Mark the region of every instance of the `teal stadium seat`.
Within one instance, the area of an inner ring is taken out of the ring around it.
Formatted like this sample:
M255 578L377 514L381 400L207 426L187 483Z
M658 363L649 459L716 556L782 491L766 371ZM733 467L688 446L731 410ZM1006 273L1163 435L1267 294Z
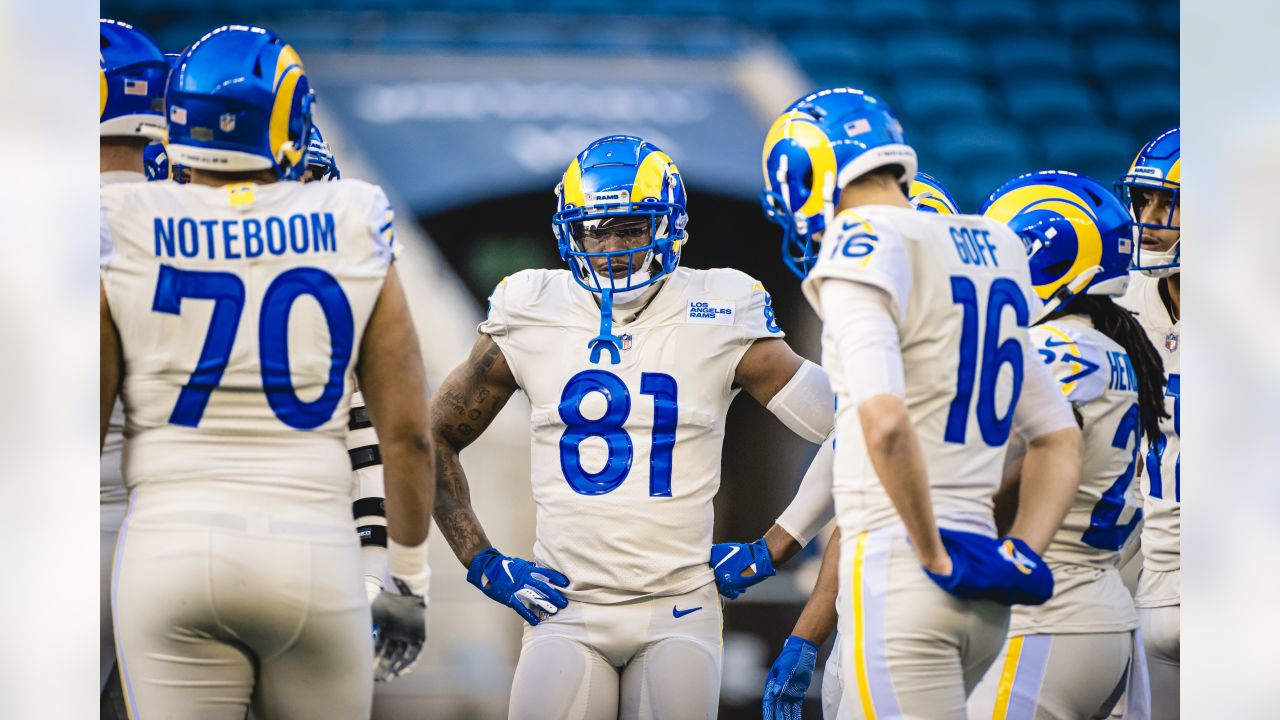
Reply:
M928 128L941 127L959 122L989 122L993 103L984 87L975 81L964 79L945 80L937 79L923 79L918 81L899 82L892 93L885 96L906 127L911 128L923 127Z
M1088 175L1108 185L1126 170L1126 165L1138 149L1128 140L1128 133L1099 125L1093 126L1079 125L1072 127L1049 128L1039 138L1041 164L1046 168L1068 170Z
M1115 35L1137 33L1143 30L1144 21L1138 4L1129 0L1072 0L1055 4L1056 22L1061 29L1079 37L1086 37L1106 34Z
M972 45L960 36L938 33L921 33L890 37L884 43L884 53L893 71L905 77L943 76L951 77L973 75L979 68L978 56Z
M1016 78L1021 81L1030 81L1041 78L1055 78L1077 73L1080 69L1075 51L1071 44L1061 39L1052 37L1029 37L1021 35L994 38L987 47L987 61L985 68L988 74L997 80L1006 81Z
M1040 20L1040 14L1036 3L1023 0L955 0L953 7L955 23L969 33L975 35L1005 36L1009 34L1033 30Z
M1173 82L1138 83L1132 82L1116 82L1109 89L1110 106L1115 115L1135 130L1138 138L1149 138L1166 129L1180 124L1179 86Z
M1029 148L1021 133L1016 128L995 123L947 126L933 134L932 151L940 162L955 169L958 175L973 172L980 167L1017 169L1023 167L1030 156Z
M917 29L932 25L945 25L950 22L949 9L945 5L924 0L858 0L847 3L836 3L843 9L840 14L843 21L852 30L874 36Z
M1090 53L1094 70L1097 75L1104 77L1120 76L1131 82L1139 80L1150 81L1154 79L1177 79L1179 71L1179 61L1178 48L1156 39L1147 37L1105 38L1093 44Z
M1093 94L1082 84L1068 80L1059 80L1033 83L1010 83L1005 86L1004 93L1006 107L1011 117L1028 127L1042 127L1068 125L1095 119L1099 113L1099 107Z

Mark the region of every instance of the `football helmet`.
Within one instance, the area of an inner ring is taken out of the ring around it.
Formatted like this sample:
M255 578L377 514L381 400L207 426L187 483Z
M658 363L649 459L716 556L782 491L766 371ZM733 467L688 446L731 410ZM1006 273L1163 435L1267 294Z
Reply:
M796 101L772 124L763 146L762 165L765 187L760 196L765 217L783 228L782 252L785 265L801 278L805 277L816 261L817 237L834 215L842 188L856 178L882 166L897 165L902 169L898 179L905 189L917 171L916 153L906 142L900 123L884 101L857 89L841 87L818 91Z
M591 341L591 362L597 362L602 349L608 349L614 365L620 362L621 340L610 332L613 302L627 302L638 293L676 270L687 236L686 189L674 161L655 145L636 136L614 135L595 140L574 158L556 188L557 206L552 223L560 254L578 285L601 296L602 325L600 335ZM648 242L618 250L587 251L584 236L611 227L626 226L647 236ZM617 277L612 267L626 261L626 277ZM610 269L603 275L592 262Z
M307 180L313 180L331 181L340 179L340 172L330 146L324 139L320 129L313 123L311 127L307 158ZM313 177L313 172L318 174Z
M1165 277L1180 272L1180 238L1167 250L1160 252L1145 250L1141 247L1142 233L1146 230L1171 230L1180 232L1180 227L1173 222L1173 210L1178 207L1180 191L1180 128L1171 128L1147 143L1136 156L1127 172L1116 182L1116 189L1133 218L1138 233L1132 268L1152 277ZM1133 204L1132 191L1136 187L1171 193L1168 213L1163 222L1142 222L1139 211Z
M936 179L924 172L917 172L908 189L909 200L919 211L954 215L961 214L954 199Z
M298 180L305 171L314 97L299 54L274 33L260 27L229 25L212 30L183 52L170 76L165 101L168 124L168 152L172 162L198 169L230 172L274 169L283 180Z
M1044 304L1032 312L1032 322L1037 322L1064 305L1080 293L1111 296L1123 295L1128 285L1133 246L1133 228L1130 216L1118 199L1102 184L1088 177L1065 171L1040 171L1019 176L1001 185L983 204L982 214L1010 227L1026 244L1032 286Z
M100 137L138 136L153 139L161 139L165 129L163 101L169 66L157 44L145 33L124 22L100 18Z

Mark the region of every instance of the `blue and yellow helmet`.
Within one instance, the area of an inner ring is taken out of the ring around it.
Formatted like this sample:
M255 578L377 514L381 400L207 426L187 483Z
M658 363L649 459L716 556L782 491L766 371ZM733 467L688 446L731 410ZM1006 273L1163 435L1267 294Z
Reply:
M899 122L885 102L858 89L840 87L814 92L793 103L772 125L763 144L762 165L765 186L760 198L765 217L783 228L782 252L785 265L803 279L816 261L817 237L834 215L842 188L858 177L882 166L896 165L901 168L899 179L904 189L917 172L916 152L907 144Z
M591 362L599 362L601 351L608 350L613 364L619 363L623 341L611 331L613 302L658 281L676 270L683 246L687 240L687 220L685 187L674 161L655 145L636 136L614 135L595 140L573 159L556 188L557 207L552 224L561 256L578 285L601 296L601 333L589 343ZM633 226L647 223L649 243L612 251L587 251L583 241L585 232L616 222ZM607 267L624 260L627 266L625 279L596 273L591 261L603 261Z
M625 292L647 286L676 269L687 234L685 229L688 219L684 184L673 160L655 145L636 136L616 135L601 138L588 145L570 164L556 190L558 204L553 219L553 228L561 254L579 285L593 292ZM582 222L606 218L635 218L648 220L650 243L646 246L613 252L587 252L581 243ZM645 250L649 251L638 266L633 264L624 283L612 277L602 278L592 270L591 260L627 256L629 260Z
M169 66L157 44L144 32L126 23L108 19L100 19L100 136L161 138L165 128L163 101Z
M918 211L955 215L960 214L956 201L934 177L922 172L917 172L908 189L909 200Z
M1134 255L1133 268L1149 276L1160 277L1171 275L1180 271L1180 239L1164 252L1144 251L1141 246L1143 230L1171 230L1180 232L1180 228L1173 220L1174 209L1178 207L1180 191L1180 128L1173 128L1162 133L1143 147L1134 159L1128 171L1116 182L1116 189L1133 218L1138 234L1138 241ZM1163 222L1141 222L1139 209L1134 207L1132 191L1135 187L1171 193L1168 213Z
M1001 185L985 202L981 214L1008 225L1022 239L1027 248L1032 286L1044 304L1031 318L1036 322L1058 309L1080 293L1120 297L1127 289L1133 245L1132 220L1122 204L1104 185L1088 177L1065 171L1040 171L1019 176Z
M282 179L298 180L305 170L314 96L299 54L274 33L259 27L228 25L211 30L181 55L168 83L165 106L168 122L168 151L172 162L198 169L231 172L274 169Z
M340 179L341 175L331 148L323 136L319 128L313 123L311 127L307 158L307 180L331 181Z

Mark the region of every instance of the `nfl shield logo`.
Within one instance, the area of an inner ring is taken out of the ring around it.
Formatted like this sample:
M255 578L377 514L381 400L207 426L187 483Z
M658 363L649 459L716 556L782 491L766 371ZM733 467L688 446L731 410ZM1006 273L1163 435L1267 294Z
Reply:
M633 339L632 335L628 334L624 334L620 337L622 344L622 349L626 351L630 350L633 344Z
M1175 332L1169 332L1164 339L1164 345L1171 353L1177 349L1179 341L1179 335Z
M219 126L221 131L225 133L231 132L235 129L236 123L236 118L234 113L227 113L220 116Z

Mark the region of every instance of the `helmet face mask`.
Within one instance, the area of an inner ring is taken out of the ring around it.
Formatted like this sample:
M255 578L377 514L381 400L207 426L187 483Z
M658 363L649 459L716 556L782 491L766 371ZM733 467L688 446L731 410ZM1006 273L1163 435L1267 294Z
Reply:
M765 217L783 228L782 248L784 264L797 276L804 278L815 262L822 230L833 219L844 186L880 167L897 166L899 182L905 187L916 176L917 164L915 152L906 142L901 125L885 102L854 88L834 88L811 93L792 104L772 125L765 140L762 161L765 186L760 197Z
M341 175L331 148L317 126L313 122L310 129L308 147L306 158L306 171L303 177L303 182L326 181L340 180Z
M1180 223L1178 218L1180 203L1180 128L1173 128L1163 133L1145 145L1135 158L1128 172L1116 182L1116 191L1131 214L1137 233L1137 241L1132 268L1150 277L1167 277L1180 272Z
M1119 200L1101 184L1091 178L1064 171L1041 171L1020 176L1001 185L983 205L982 214L1009 226L1022 240L1027 250L1032 286L1044 304L1031 314L1033 322L1037 322L1066 304L1080 293L1114 296L1122 295L1127 289L1134 245L1132 220Z

